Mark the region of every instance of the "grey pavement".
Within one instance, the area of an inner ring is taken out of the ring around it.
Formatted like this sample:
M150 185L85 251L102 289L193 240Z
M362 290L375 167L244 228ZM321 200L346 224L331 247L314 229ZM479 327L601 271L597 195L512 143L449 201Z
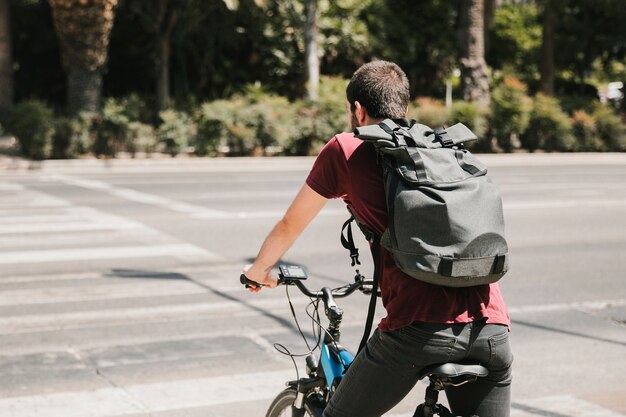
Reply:
M263 239L303 182L313 158L272 158L172 159L47 161L34 164L19 159L0 157L0 416L23 417L173 417L263 415L271 399L295 373L290 359L278 353L272 345L279 341L296 354L307 350L294 327L284 289L249 295L236 282L241 267L255 255ZM512 271L502 280L502 290L510 308L515 363L512 417L626 416L626 226L626 155L618 154L481 155L502 191L512 258ZM307 265L311 273L309 284L335 286L352 279L353 271L337 237L346 213L340 201L329 204L285 257L286 261ZM356 294L340 302L346 313L342 342L353 350L361 335L368 298ZM421 383L387 416L409 416L424 393ZM305 311L308 300L292 290L291 297L303 328L311 334ZM372 273L371 261L363 255L362 273ZM358 240L364 254L366 242Z

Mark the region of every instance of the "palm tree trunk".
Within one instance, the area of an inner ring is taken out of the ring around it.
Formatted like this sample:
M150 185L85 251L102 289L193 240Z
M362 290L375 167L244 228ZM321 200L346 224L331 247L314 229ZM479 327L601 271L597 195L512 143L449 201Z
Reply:
M77 114L81 112L98 112L100 109L102 90L102 74L100 70L90 70L77 67L68 69L67 80L68 108L69 114Z
M317 31L317 0L306 0L306 20L304 29L305 41L305 56L307 72L307 87L308 97L312 102L317 102L318 98L319 82L319 75L320 69L318 53Z
M484 0L461 0L459 37L461 54L460 61L461 77L463 96L464 100L469 101L476 102L482 105L488 105L490 100L489 91L489 78L488 69L485 60L484 27Z
M114 18L114 10L119 0L48 0L52 8L52 12L55 28L59 41L63 63L67 73L68 87L68 110L72 115L84 111L99 111L102 85L102 75L107 59L107 51Z
M0 0L0 119L7 115L11 110L13 102L13 85L12 62L9 7L9 0Z

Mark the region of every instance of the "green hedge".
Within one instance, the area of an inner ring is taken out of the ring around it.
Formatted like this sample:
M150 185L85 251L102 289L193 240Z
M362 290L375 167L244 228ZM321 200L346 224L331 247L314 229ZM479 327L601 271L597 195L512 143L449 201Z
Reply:
M9 121L9 131L17 138L20 150L23 155L34 160L40 160L49 158L52 148L52 139L54 132L54 114L52 109L43 102L36 100L27 100L16 105L11 114Z
M121 151L131 154L160 152L175 156L181 152L203 156L238 155L315 155L335 133L348 130L345 93L346 79L322 77L318 103L305 100L292 101L268 92L258 85L250 86L243 93L230 98L190 106L185 110L171 109L161 112L157 123L153 125L147 104L137 96L105 99L100 114L85 114L72 118L61 116L55 118L53 110L44 103L36 100L27 100L16 105L9 119L7 130L17 137L21 154L32 159L71 158L91 153L99 157L116 157ZM448 109L441 101L422 97L409 104L408 116L432 127L463 122L481 138L471 148L481 151L514 151L520 147L529 151L626 151L626 126L615 109L595 101L584 103L569 102L567 113L557 99L539 94L531 99L527 94L525 85L514 77L504 77L492 87L491 106L487 109L472 103L457 101Z

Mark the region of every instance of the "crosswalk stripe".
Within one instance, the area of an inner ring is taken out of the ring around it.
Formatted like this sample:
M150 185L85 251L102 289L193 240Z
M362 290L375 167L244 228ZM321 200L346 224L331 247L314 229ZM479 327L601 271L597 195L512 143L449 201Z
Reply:
M43 224L39 223L5 224L0 225L0 234L40 233L75 232L109 230L126 230L139 229L143 227L127 222L107 223L79 222L61 222L57 223L51 223Z
M283 389L285 381L294 378L294 370L281 370L279 371L241 374L144 384L121 387L113 387L87 391L69 392L41 395L16 397L0 399L0 415L10 417L113 417L131 413L168 411L182 408L203 407L269 399L275 396Z
M68 288L64 286L55 288L45 287L34 289L5 290L0 293L0 306L32 304L45 304L69 302L81 302L95 300L108 300L132 297L150 297L168 295L181 295L206 293L206 289L186 280L171 280L166 283L142 279L124 283L110 284L103 280L96 284Z
M168 245L153 245L104 247L92 248L80 248L3 252L0 253L0 264L15 264L89 260L110 259L138 258L171 256L176 257L185 257L190 256L201 257L207 260L218 260L222 258L208 251L191 244L170 244Z
M262 299L241 303L234 301L201 302L167 305L112 309L111 310L78 311L50 314L39 314L3 317L0 321L0 334L10 334L53 330L61 328L65 329L78 328L91 325L96 322L100 324L104 323L113 324L121 322L126 323L133 321L152 320L179 319L185 315L197 317L203 314L211 314L211 318L219 315L227 315L232 317L235 313L251 309L270 308L274 311L277 307L286 308L283 302L276 299ZM296 299L291 301L295 307L310 303L308 299ZM259 314L256 310L253 314Z
M513 401L511 417L561 416L582 417L624 417L624 414L613 411L596 404L577 398L572 395L557 395L528 400L523 402L517 401Z

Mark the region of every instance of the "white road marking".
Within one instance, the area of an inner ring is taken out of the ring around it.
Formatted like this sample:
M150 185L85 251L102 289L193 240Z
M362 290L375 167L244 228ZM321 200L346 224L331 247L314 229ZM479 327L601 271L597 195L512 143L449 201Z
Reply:
M3 317L0 321L0 334L10 334L63 329L80 328L95 324L107 324L170 320L178 320L183 316L192 316L198 318L217 317L218 315L231 317L237 313L243 311L247 314L249 309L269 309L274 312L279 309L288 309L283 300L273 299L250 300L244 304L236 301L200 302L160 306L155 306L115 309L111 310L78 311L50 314L39 314ZM297 306L308 304L310 300L298 298L291 301ZM259 315L256 310L253 315Z
M0 234L44 233L76 232L107 230L131 230L141 228L136 225L131 224L127 222L108 223L78 222L60 222L58 223L50 223L44 224L38 223L6 224L0 225Z
M556 396L552 396L526 400L522 401L514 400L512 406L511 417L525 417L548 416L555 415L571 417L624 417L624 414L619 413L603 407L601 405L580 399L572 395L560 395Z
M626 206L626 198L621 199L572 199L552 200L536 201L514 202L507 202L505 201L503 205L505 210L527 210L553 208L592 208L621 207Z
M231 375L164 382L98 389L89 391L65 392L53 394L16 397L0 399L0 416L7 417L113 417L145 411L156 412L185 408L204 407L253 401L271 399L283 389L286 381L294 378L294 370L282 370L278 371Z
M71 287L46 287L34 289L3 290L0 294L0 306L32 304L40 304L89 301L94 300L108 300L132 297L149 297L171 295L181 295L206 293L206 290L187 280L156 280L142 279L113 284L107 282L103 278L97 284Z
M280 218L284 213L284 209L263 211L242 212L231 212L209 208L198 205L176 201L171 199L126 188L117 187L102 181L84 179L66 175L52 174L45 179L58 181L71 185L105 192L130 201L151 205L186 214L198 219L215 220L260 219ZM549 208L620 207L626 206L626 199L567 199L531 201L504 202L504 209L509 210L532 210ZM346 210L326 209L321 212L320 216L342 216L346 215Z
M517 307L509 307L508 310L510 314L519 314L551 312L573 310L601 310L612 307L619 307L626 306L626 299L615 299L613 300L605 300L589 301L565 303L559 303L539 305L533 305Z
M82 248L5 252L0 252L0 264L17 264L89 260L108 259L118 259L160 257L166 256L181 257L199 257L208 260L215 260L220 258L210 252L190 244L170 244L168 245L154 245L105 247L91 248Z
M112 195L131 201L163 208L173 211L190 215L196 218L201 218L206 215L210 218L220 218L225 212L187 203L177 201L151 194L145 193L130 189L117 187L103 181L89 180L66 175L55 174L48 177L48 179L56 180L66 184L94 190L106 192Z

